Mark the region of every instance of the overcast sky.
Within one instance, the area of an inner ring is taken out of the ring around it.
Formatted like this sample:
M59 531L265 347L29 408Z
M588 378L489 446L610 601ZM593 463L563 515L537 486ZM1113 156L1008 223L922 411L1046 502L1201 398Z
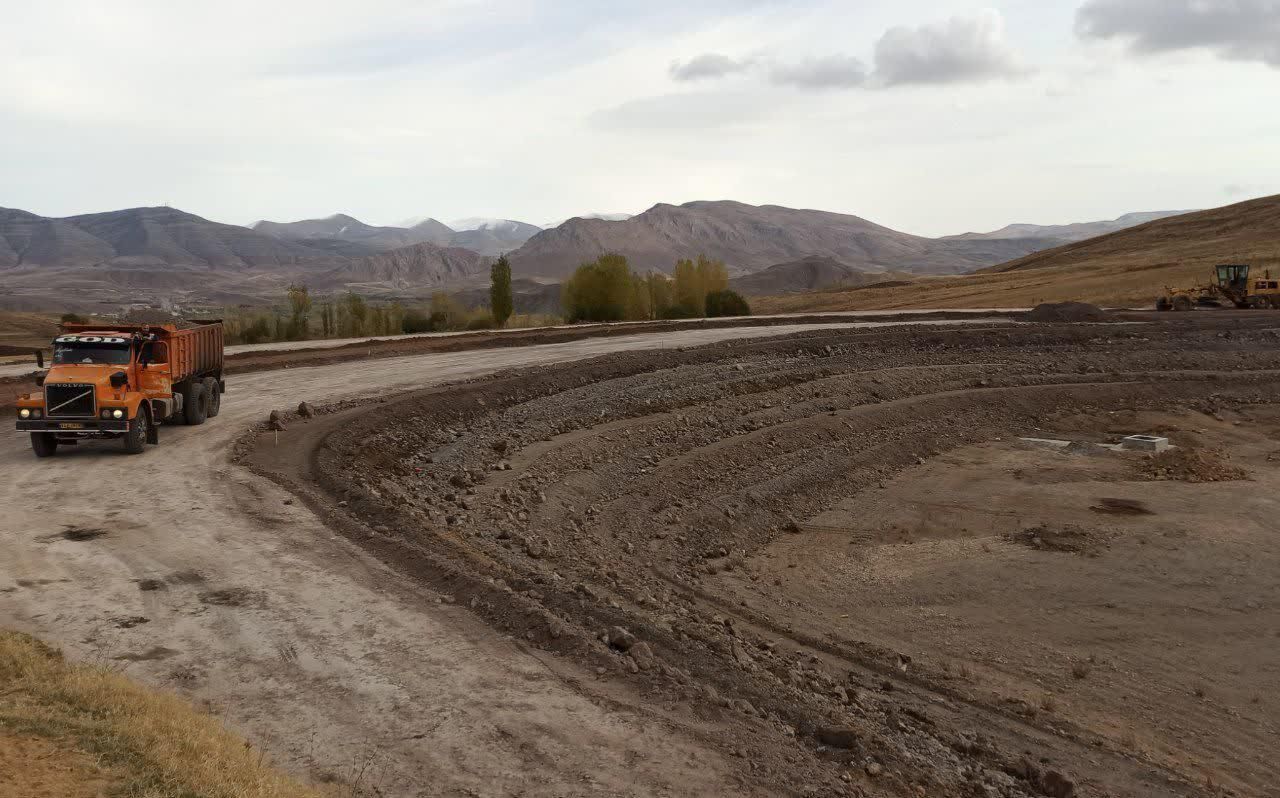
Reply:
M282 0L222 0L212 3L75 0L0 0L10 33L0 48L0 205L53 216L165 203L220 221L287 220L347 212L375 224L410 217L500 216L541 223L585 212L639 212L655 203L724 198L853 213L907 232L934 235L998 228L1010 222L1059 223L1113 217L1128 211L1207 207L1280 191L1280 0L1010 0L983 5L945 0L664 0L610 5L593 0L373 0L336 4Z

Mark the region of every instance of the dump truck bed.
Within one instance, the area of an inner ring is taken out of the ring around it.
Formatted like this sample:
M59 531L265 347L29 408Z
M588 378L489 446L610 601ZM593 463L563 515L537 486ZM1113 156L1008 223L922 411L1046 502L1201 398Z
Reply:
M158 343L164 343L168 349L167 357L173 382L180 382L194 375L204 375L221 372L223 367L223 327L220 321L196 322L191 327L180 329L172 324L103 323L66 323L62 325L63 332L81 334L104 333L132 333L155 334Z

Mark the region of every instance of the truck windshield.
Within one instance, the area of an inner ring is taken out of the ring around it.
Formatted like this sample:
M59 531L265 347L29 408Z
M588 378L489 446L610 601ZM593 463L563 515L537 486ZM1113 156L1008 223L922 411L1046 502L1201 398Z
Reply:
M128 343L109 343L77 341L73 342L55 342L53 362L57 364L88 364L127 365L130 361L130 347Z

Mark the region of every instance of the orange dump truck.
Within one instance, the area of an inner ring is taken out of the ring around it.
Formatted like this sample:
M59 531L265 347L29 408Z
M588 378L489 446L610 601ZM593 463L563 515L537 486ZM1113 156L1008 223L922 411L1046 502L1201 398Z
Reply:
M197 322L193 328L181 329L171 324L63 323L60 335L53 342L53 359L47 372L36 380L42 390L17 398L17 430L30 432L32 447L38 457L53 456L60 445L72 445L87 439L121 439L127 452L140 454L148 443L158 444L157 427L163 423L201 424L218 414L225 385L223 377L223 328L220 322Z

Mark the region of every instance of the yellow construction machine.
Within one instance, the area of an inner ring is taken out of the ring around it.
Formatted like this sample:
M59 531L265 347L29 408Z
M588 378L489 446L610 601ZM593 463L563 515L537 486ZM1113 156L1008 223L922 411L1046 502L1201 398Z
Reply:
M1266 308L1280 309L1280 279L1273 277L1270 270L1250 280L1250 265L1234 264L1226 264L1215 267L1216 282L1187 288L1174 288L1166 287L1165 292L1156 302L1156 310L1161 311L1188 311L1197 305L1206 306L1219 306L1227 301L1237 308L1261 309Z

